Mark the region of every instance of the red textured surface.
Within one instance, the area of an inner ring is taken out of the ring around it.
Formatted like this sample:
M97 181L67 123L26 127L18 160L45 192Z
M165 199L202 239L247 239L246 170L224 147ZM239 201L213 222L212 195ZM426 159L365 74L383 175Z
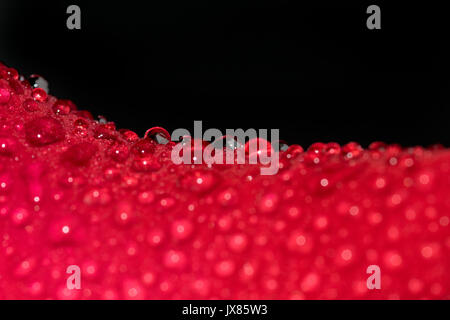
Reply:
M0 64L0 298L5 299L161 299L350 299L449 299L450 203L450 152L446 149L403 148L375 143L366 151L354 143L341 147L336 144L314 144L305 153L300 146L292 146L281 154L281 170L276 176L260 176L258 165L219 165L209 168L205 165L174 165L169 157L173 144L159 145L149 137L141 139L132 131L115 129L114 123L95 122L87 111L78 111L72 102L55 98L20 81L16 71ZM77 264L81 269L81 290L66 289L66 267ZM374 264L381 267L381 290L368 290L366 268Z

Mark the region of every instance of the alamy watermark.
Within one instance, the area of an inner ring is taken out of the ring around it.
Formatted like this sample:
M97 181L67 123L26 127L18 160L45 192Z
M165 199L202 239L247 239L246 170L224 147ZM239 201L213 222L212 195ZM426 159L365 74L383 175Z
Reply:
M67 289L71 290L76 289L81 289L81 270L79 266L77 265L71 265L67 267L66 272L66 273L71 275L66 279L66 285Z
M377 289L381 289L381 270L379 266L377 265L371 265L367 267L366 272L366 273L371 275L367 278L366 284L368 289L370 290Z
M176 164L199 164L206 163L207 165L218 164L246 164L248 159L248 164L261 164L260 171L261 175L273 175L277 173L279 169L279 129L270 129L270 142L269 142L267 129L248 129L245 131L242 129L226 129L225 135L219 129L211 128L203 132L202 121L194 121L194 133L193 138L187 129L180 128L173 131L171 136L173 141L182 140L178 144L173 147L171 154L172 161ZM204 147L202 141L208 141L211 143Z

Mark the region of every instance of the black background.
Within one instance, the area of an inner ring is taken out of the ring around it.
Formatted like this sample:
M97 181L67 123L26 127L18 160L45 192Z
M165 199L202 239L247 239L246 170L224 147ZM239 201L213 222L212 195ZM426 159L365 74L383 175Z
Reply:
M121 128L131 128L141 135L151 126L162 126L171 131L179 127L191 129L195 120L203 120L203 128L279 128L281 139L307 146L315 141L360 142L365 146L375 140L408 145L450 144L448 98L450 89L448 73L448 51L445 44L448 40L446 11L437 4L402 1L327 1L238 1L129 1L0 0L0 60L26 74L41 73L50 83L50 93L58 97L72 99L80 109L88 109L95 115L103 115ZM367 30L366 25L366 9L371 3L381 6L382 30ZM82 30L66 29L66 7L74 3L81 7Z

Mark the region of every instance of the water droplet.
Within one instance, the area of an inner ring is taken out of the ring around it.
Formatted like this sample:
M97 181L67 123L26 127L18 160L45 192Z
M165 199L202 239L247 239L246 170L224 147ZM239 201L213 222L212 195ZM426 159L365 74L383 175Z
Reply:
M19 143L18 142L15 138L11 137L0 137L0 155L10 157L14 156L17 152L19 147Z
M18 80L19 78L19 74L16 69L10 68L5 68L0 71L0 77L5 79L7 80L11 79Z
M88 132L88 129L89 125L87 121L81 118L78 119L73 122L74 128L74 133L79 136L82 137L83 137L87 136Z
M290 250L299 252L305 254L310 253L313 247L313 241L311 236L300 230L296 230L291 233L288 239L287 245Z
M149 156L153 154L155 150L155 142L149 139L142 139L138 141L133 145L132 150L134 154L141 157L145 157Z
M316 290L318 287L320 283L320 277L317 273L313 272L311 272L305 276L301 282L300 286L303 292L310 292Z
M125 139L126 140L129 142L134 142L138 140L139 140L139 136L133 131L126 129L119 129L119 131Z
M186 266L187 262L187 258L185 254L181 251L175 250L168 250L170 251L166 252L163 258L163 262L166 267L170 269L182 269Z
M116 207L116 208L114 216L115 220L119 225L124 226L129 225L134 219L136 215L135 210L134 212L133 207L129 202L125 201L124 202L120 202Z
M247 236L243 233L239 233L232 235L228 240L228 246L232 251L237 252L243 252L246 248L248 244L248 240Z
M58 244L67 244L76 241L80 240L82 237L82 230L78 228L78 221L73 217L62 217L64 218L59 218L50 223L48 233L48 235L51 241Z
M108 151L108 153L111 158L118 162L123 162L128 158L129 154L129 150L127 145L125 144L120 143L116 142Z
M59 99L61 100L57 100L52 107L52 109L55 114L62 115L66 115L70 113L71 111L76 109L75 105L69 100L63 100Z
M16 208L12 213L11 215L11 219L14 225L18 226L22 226L23 225L28 221L30 217L30 213L27 209L23 208Z
M116 137L115 132L113 127L107 124L101 124L97 126L94 131L94 137L97 139L101 139L114 140Z
M161 245L165 238L165 234L164 234L163 230L159 229L154 229L150 231L149 231L147 235L147 242L152 246L157 246Z
M168 131L161 127L152 127L152 128L148 130L145 134L144 139L151 139L155 141L156 143L160 144L164 144L164 145L170 142L171 140L170 133L169 135Z
M331 143L327 143L325 146L324 152L328 155L339 155L341 151L341 148L339 144L338 143L330 142Z
M294 145L289 146L289 148L284 152L283 153L283 157L287 159L292 159L298 154L300 154L304 152L304 149L299 145L294 144Z
M183 220L177 220L172 223L171 229L171 233L174 239L179 240L184 240L190 237L190 236L193 232L194 226L193 228L193 224L190 221L186 219L181 219Z
M261 197L260 201L258 203L258 208L260 212L265 213L270 213L276 210L277 207L279 202L279 198L277 194L273 193L269 193Z
M35 88L34 90L33 88L32 95L33 99L39 102L45 102L47 99L47 94L45 90L41 88Z
M356 158L362 154L363 150L363 149L358 143L354 142L349 142L349 143L344 146L343 145L342 151L346 158L348 159L352 159Z
M216 264L214 269L216 274L220 277L226 277L230 276L234 273L235 269L235 264L233 260L225 260L221 261Z
M94 119L92 114L88 111L84 110L76 110L78 111L74 111L73 113L82 118L89 119L87 120L92 120Z
M133 160L132 167L135 171L141 172L145 172L156 171L160 169L161 165L156 157L148 156L144 158L142 158L138 157Z
M270 142L264 139L260 138L256 138L249 141L245 144L245 150L246 156L247 154L250 159L257 157L256 156L260 157L264 157L271 156L272 152L275 152Z
M212 144L216 149L226 148L232 150L244 149L244 145L238 141L237 141L236 137L232 136L225 135L220 138L214 141Z
M0 104L5 104L9 102L11 95L10 91L8 89L4 88L0 88Z
M168 210L173 207L176 203L176 201L174 198L170 197L165 197L161 199L160 199L157 204L160 211L164 211Z
M319 155L325 152L326 146L326 144L319 142L312 144L308 149L308 153L315 154L315 155Z
M383 142L376 141L371 143L368 148L369 150L378 151L383 151L385 150L387 145Z
M32 120L26 124L25 132L27 141L32 144L36 146L42 146L54 143L63 139L64 139L64 130L60 122L50 117L43 117Z
M286 141L282 140L279 140L278 145L279 143L279 151L282 152L286 151L289 147L289 145Z
M217 201L223 206L225 207L233 205L237 203L238 199L238 195L237 191L233 188L227 188L219 193L217 197Z
M32 270L36 267L36 259L32 257L31 257L23 260L17 265L14 271L14 275L19 278L24 277L30 274Z

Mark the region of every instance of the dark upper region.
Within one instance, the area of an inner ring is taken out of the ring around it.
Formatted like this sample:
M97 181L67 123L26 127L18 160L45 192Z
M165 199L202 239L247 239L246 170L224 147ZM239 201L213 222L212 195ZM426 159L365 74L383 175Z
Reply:
M365 4L308 4L291 1L260 1L254 4L166 2L162 3L135 1L116 3L97 1L17 1L1 4L2 14L7 13L7 19L0 19L0 59L26 74L36 73L45 76L50 84L50 92L58 97L73 99L77 105L116 122L118 126L132 128L142 135L149 127L159 125L171 130L180 127L191 127L194 120L203 120L208 127L227 128L279 128L281 137L291 143L310 144L315 141L334 140L343 143L353 139L365 144L375 140L413 144L449 143L447 97L449 88L448 75L447 49L442 45L447 36L443 27L442 10L424 6L382 4L382 31L368 31L365 27ZM66 6L77 3L82 8L82 31L70 31L65 28Z

